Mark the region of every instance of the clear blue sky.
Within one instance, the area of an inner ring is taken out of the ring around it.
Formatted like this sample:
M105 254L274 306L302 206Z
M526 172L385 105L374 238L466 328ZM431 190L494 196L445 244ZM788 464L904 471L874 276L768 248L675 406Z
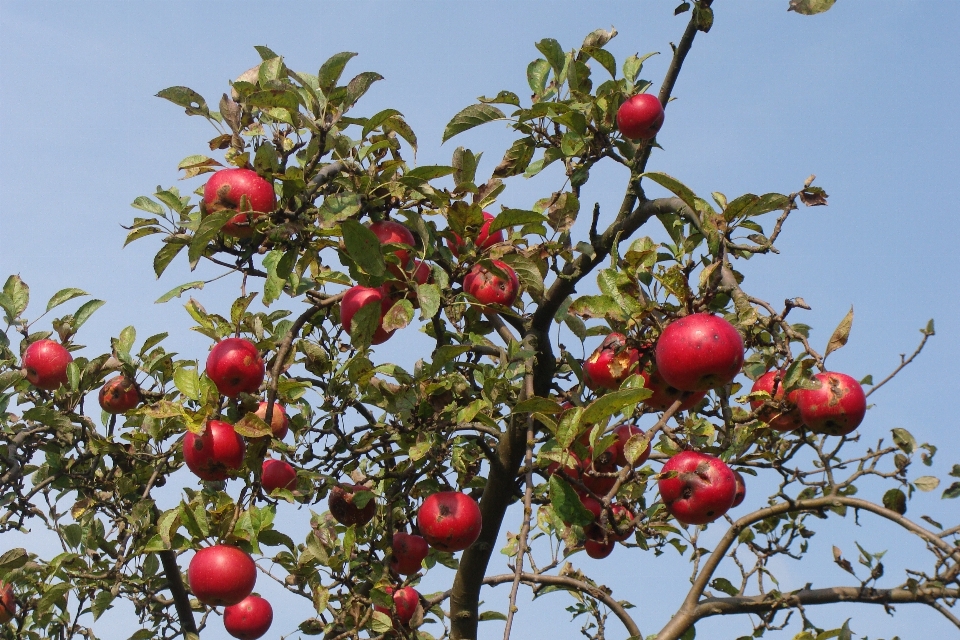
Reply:
M212 128L153 95L169 85L189 85L215 105L227 82L260 60L252 46L264 44L285 56L289 67L313 71L335 51L357 51L347 74L370 69L384 74L358 108L367 115L391 106L402 111L419 136L421 164L446 164L457 144L485 151L481 174L495 166L509 141L504 128L492 124L440 146L440 134L453 113L503 88L526 94L525 65L539 55L533 42L552 36L569 50L594 28L615 26L620 34L609 47L620 61L634 52L659 51L642 76L658 84L687 18L672 16L673 2L246 2L19 2L0 0L0 276L19 272L34 290L34 313L57 289L75 285L109 302L83 330L79 339L100 354L124 325L135 324L141 338L167 329L180 353L203 357L208 343L185 329L192 324L176 300L160 307L152 301L178 283L194 279L178 260L158 283L152 274L150 239L121 250L132 199L177 182L176 164L187 155L205 152ZM880 378L915 346L927 318L936 318L938 333L925 354L894 383L878 393L861 432L866 445L902 426L941 448L931 471L942 476L960 459L954 403L960 389L960 307L957 302L958 232L955 192L960 176L960 46L956 37L960 2L841 1L827 14L808 18L786 12L787 0L717 1L714 30L698 37L674 93L650 168L676 175L699 193L794 192L811 172L830 195L830 206L798 211L778 243L781 256L760 257L742 266L754 294L775 302L801 295L815 309L802 319L814 326L813 343L820 348L852 303L857 314L849 344L830 358L832 369ZM606 563L576 556L574 560L635 605L642 631L653 634L662 624L685 584L688 565L669 553L661 559L620 549ZM904 575L896 553L921 551L920 545L865 517L859 529L849 521L821 529L803 566L783 564L782 589L850 583L829 556L831 543L855 558L854 538L870 550L888 549L886 586L898 584ZM918 605L901 607L897 618L889 618L878 608L837 605L814 617L822 626L852 617L851 628L870 637L953 637L936 612ZM523 591L516 638L575 637L580 626L569 622L564 595L552 595L530 606ZM612 168L596 172L583 195L609 215L622 196L624 174ZM560 184L549 172L540 180L512 179L501 203L526 208ZM956 514L958 504L941 504L938 490L911 501L909 516ZM700 638L731 637L751 631L744 618L702 624ZM235 289L225 283L195 294L210 309L224 310ZM284 616L287 599L276 603L276 633L290 633L292 616L307 615L300 605ZM382 350L384 359L412 360L416 336ZM505 588L485 595L489 607L505 610ZM0 549L25 543L19 535L3 534ZM447 576L428 579L424 591L442 588ZM500 635L500 623L485 623L488 636ZM216 622L206 638L226 637ZM796 625L770 638L792 638ZM200 186L197 180L179 186L188 191ZM760 487L747 499L762 500Z

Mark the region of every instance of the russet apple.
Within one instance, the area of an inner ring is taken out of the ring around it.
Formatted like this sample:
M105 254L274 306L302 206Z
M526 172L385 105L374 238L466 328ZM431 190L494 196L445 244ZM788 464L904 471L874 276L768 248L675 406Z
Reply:
M348 526L352 525L363 526L372 520L376 513L376 501L372 496L362 509L354 503L356 493L362 491L370 491L367 487L360 485L336 485L331 489L328 499L328 507L331 514L339 523Z

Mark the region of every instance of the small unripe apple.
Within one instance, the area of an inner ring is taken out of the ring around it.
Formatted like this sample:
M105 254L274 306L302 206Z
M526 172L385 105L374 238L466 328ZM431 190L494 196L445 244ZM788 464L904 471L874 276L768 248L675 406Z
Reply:
M399 244L414 248L415 240L411 231L404 225L398 222L389 220L384 220L371 223L369 228L377 237L382 244ZM397 249L393 253L399 261L399 266L390 264L387 269L398 278L402 278L402 271L405 271L409 264L412 252L408 249Z
M418 510L418 529L430 546L442 551L454 552L464 550L475 542L480 534L482 526L481 512L475 500L462 492L452 491L443 491L428 496Z
M215 481L226 479L231 471L239 469L242 465L245 451L245 442L230 423L210 419L206 424L202 436L188 431L183 440L183 458L189 469L202 480Z
M392 539L392 557L390 561L390 567L395 573L405 575L416 573L421 570L423 561L429 553L428 543L422 536L400 532L395 532Z
M658 484L662 500L670 513L680 522L686 524L705 524L713 521L720 517L730 509L736 494L736 478L732 470L721 459L694 451L684 451L672 457L663 467ZM676 472L673 477L667 477L671 472Z
M664 119L664 109L658 98L651 94L637 94L626 100L619 108L617 114L617 125L619 130L624 137L633 140L645 140L654 138L662 126Z
M0 625L5 624L11 620L16 614L16 600L12 585L11 585L0 580Z
M224 627L230 635L241 640L256 640L266 634L273 622L273 612L272 607L268 601L257 595L250 595L238 603L225 608L223 615Z
M474 244L478 252L482 252L496 244L503 242L505 238L503 230L499 230L490 235L489 230L492 222L496 217L484 210L483 215L484 220L474 240ZM448 242L449 247L454 256L459 257L460 250L463 246L463 240L458 234L453 233L454 240Z
M812 432L838 436L849 434L857 428L864 418L866 410L866 398L860 383L849 375L833 372L824 372L814 375L813 380L820 385L818 389L801 389L797 396L797 403L802 421Z
M742 338L736 328L721 317L703 313L698 313L679 318L665 328L656 345L656 365L660 375L668 384L683 391L706 391L731 383L740 371L744 360L744 347Z
M733 470L736 482L736 490L734 500L731 506L731 508L739 506L745 498L745 481L743 476L738 470Z
M516 299L519 289L519 280L515 271L507 264L498 260L492 260L493 269L489 269L478 262L465 277L463 283L463 290L475 298L482 304L486 305L497 304L510 307Z
M265 364L256 346L248 340L233 337L222 340L211 349L206 362L206 374L214 383L222 395L233 398L243 392L253 394L257 393L265 377Z
M595 390L601 388L616 390L625 379L635 371L639 357L639 352L636 348L627 345L625 335L617 333L612 333L607 336L601 344L583 364L584 383L591 389Z
M274 404L270 425L273 436L281 441L288 432L289 420L283 407L278 402ZM262 420L266 419L267 402L261 401L255 414Z
M140 395L136 383L125 376L117 376L106 382L101 389L98 397L101 408L109 414L122 414L136 407L140 401Z
M256 564L248 553L235 546L220 544L198 550L190 562L188 569L188 580L192 593L201 603L211 606L224 606L235 605L250 595L255 585L257 576Z
M48 339L32 342L26 349L23 355L23 366L25 370L27 380L36 387L45 390L54 391L67 381L67 367L73 359L68 350L58 343Z
M642 402L645 406L656 411L665 411L677 400L682 400L678 411L688 410L697 405L706 395L707 391L693 392L680 390L666 383L660 375L655 365L651 364L639 373L644 380L644 388L652 390L653 394Z
M419 604L420 596L419 592L412 587L403 587L396 590L392 587L388 586L383 589L388 595L392 595L394 604L394 610L393 614L397 622L404 626L408 626L415 613ZM376 605L374 606L374 610L391 616L391 612L384 607Z
M776 371L770 371L765 373L756 380L750 393L762 391L770 394L772 399L779 407L765 406L765 402L761 400L754 400L750 402L751 409L758 411L757 417L773 429L784 432L788 432L800 428L803 424L800 412L796 405L799 389L792 391L784 400L784 393L783 380L785 373L781 371L776 393L773 390L778 374Z
M380 323L373 335L371 343L375 345L383 343L393 335L393 331L388 332L383 329L382 322L384 316L391 307L393 302L382 287L374 288L357 285L347 290L340 302L340 313L341 323L345 331L349 334L352 326L352 319L361 308L371 304L380 305Z
M265 493L270 494L276 489L282 488L293 491L297 486L296 469L287 462L280 460L268 458L263 461L261 479L261 484Z
M609 537L605 543L602 539L592 539L588 538L584 544L585 550L588 556L595 559L602 559L608 557L612 552L615 546L616 541Z
M204 186L203 207L209 214L224 209L238 210L242 208L241 200L245 198L252 214L240 213L229 220L222 229L224 235L239 237L250 237L253 233L252 222L258 215L271 212L276 207L276 198L272 184L252 170L240 168L231 168L215 172Z
M372 496L362 509L354 503L356 493L362 491L370 491L367 487L360 485L336 485L331 489L328 499L328 507L332 516L340 523L347 526L354 525L363 526L372 520L376 512L376 501Z

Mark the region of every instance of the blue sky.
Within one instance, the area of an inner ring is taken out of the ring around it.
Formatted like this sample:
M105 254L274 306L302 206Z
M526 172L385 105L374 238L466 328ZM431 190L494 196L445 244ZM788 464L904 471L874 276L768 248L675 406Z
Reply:
M230 80L260 60L252 46L266 45L285 56L289 67L313 71L335 51L358 51L346 72L379 71L383 76L357 109L369 115L389 106L401 110L420 138L420 164L447 164L457 144L485 152L479 175L492 171L510 140L506 129L493 123L440 145L442 128L455 113L481 96L507 89L526 94L525 65L539 55L533 43L552 36L569 50L594 28L615 26L620 35L608 46L620 62L634 52L659 51L641 74L659 87L672 42L678 40L686 19L673 17L673 3L659 2L203 2L0 2L0 276L18 272L33 288L34 314L57 289L75 285L108 302L83 329L79 340L100 354L124 325L135 324L141 337L167 330L179 352L203 358L209 342L194 333L178 301L156 306L152 302L179 282L194 280L180 260L158 282L152 273L150 238L120 250L134 197L177 183L176 164L187 155L205 152L212 128L153 95L169 85L189 85L215 104ZM953 400L960 391L960 307L957 302L958 226L954 193L960 177L960 48L956 36L960 4L953 2L840 2L827 14L809 18L786 12L786 0L717 2L715 28L697 39L674 93L650 168L677 176L701 195L796 191L811 172L830 195L830 205L794 213L778 245L782 255L757 258L740 266L754 295L776 302L800 295L814 308L801 319L814 327L813 344L821 348L851 304L857 311L850 343L830 358L831 369L881 378L913 349L928 318L935 318L938 332L925 353L899 379L878 393L862 429L864 447L901 426L940 448L932 472L943 475L960 457ZM574 558L622 598L634 601L644 634L659 629L684 586L687 564L668 554L659 560L621 549L606 562ZM861 529L847 521L821 529L803 566L784 564L782 586L849 584L829 556L833 543L855 558L854 538L870 550L888 549L886 585L901 580L895 552L921 552L921 546L866 518ZM903 606L895 619L874 608L836 605L816 619L825 625L852 617L851 628L870 637L910 637L921 624L929 637L949 637L950 630L931 609ZM574 637L580 626L567 622L564 595L549 596L530 606L522 592L516 638ZM582 197L609 216L622 197L625 174L614 167L595 172ZM533 180L513 179L500 203L524 208L559 187L556 173ZM939 490L911 501L909 515L956 516L957 504L940 503ZM237 283L221 282L195 294L208 309L226 309ZM386 360L413 361L420 340L410 328L402 344L387 343L379 354ZM746 620L704 623L702 637L749 633ZM491 608L503 609L507 591L501 588L484 596ZM2 535L0 550L24 542L12 533ZM424 591L442 588L448 576L431 577ZM189 192L202 183L195 180L177 185ZM226 637L215 622L209 638ZM792 638L793 627L769 637ZM750 495L760 505L762 488Z

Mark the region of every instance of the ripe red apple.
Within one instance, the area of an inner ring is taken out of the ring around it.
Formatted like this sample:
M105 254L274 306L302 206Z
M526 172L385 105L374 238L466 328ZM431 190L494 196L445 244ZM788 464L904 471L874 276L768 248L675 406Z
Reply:
M470 272L465 276L463 284L464 291L471 295L484 305L497 304L510 307L516 299L519 289L519 280L515 271L507 264L498 260L492 260L493 269L489 269L481 264L474 265Z
M664 110L658 98L651 94L637 94L626 100L619 108L617 114L617 125L619 130L624 137L633 140L645 140L654 138L662 126L664 119Z
M815 433L839 436L849 434L857 428L864 418L866 409L866 397L859 382L849 375L833 372L824 372L814 375L813 380L821 385L818 389L801 389L797 396L797 403L802 421Z
M733 470L736 482L736 490L734 500L730 508L738 507L743 501L745 497L745 481L741 473L737 470Z
M579 458L573 452L567 451L563 466L563 472L569 479L578 480L581 478L581 468L582 464ZM548 477L556 473L562 467L559 462L553 461L547 466L546 473Z
M411 231L404 225L398 222L389 220L372 222L369 228L377 237L382 244L401 244L413 248L415 244L415 240ZM403 277L402 272L408 267L411 255L411 251L407 249L397 249L393 253L399 261L399 265L388 265L388 270L399 278Z
M250 595L238 603L225 608L223 614L223 621L226 631L232 636L241 640L255 640L263 636L269 629L273 620L273 612L272 607L268 601L257 595Z
M67 382L66 368L73 359L68 350L58 343L48 339L43 339L32 343L27 347L23 355L23 366L25 370L27 380L37 388L52 391Z
M188 431L183 440L183 458L189 469L202 480L214 481L227 479L230 471L239 469L242 465L245 452L245 442L230 423L210 419L206 424L203 434L197 435Z
M345 331L349 334L354 316L361 308L370 304L379 304L381 311L381 325L377 327L371 342L375 345L383 343L393 335L394 331L388 332L383 329L382 322L383 317L390 308L393 302L382 288L374 288L357 285L348 289L341 301L340 306L341 323Z
M289 420L282 405L275 403L271 418L270 426L274 437L281 440L288 434ZM266 419L267 402L261 401L255 414L262 420Z
M682 401L678 411L688 410L697 405L706 395L707 391L694 392L682 391L666 383L652 362L648 367L641 371L640 374L644 380L644 387L653 391L652 395L642 402L645 406L656 411L666 411L677 399Z
M781 408L766 406L763 400L750 401L750 405L753 410L759 410L757 417L773 429L784 432L788 432L800 428L803 424L799 410L796 405L799 390L795 390L788 394L785 401L783 382L784 372L780 372L780 380L777 384L777 390L775 394L773 389L778 373L774 371L768 371L758 378L752 387L751 392L764 391L771 395L773 402L777 403Z
M99 392L99 404L104 411L111 414L122 414L136 407L140 401L140 394L135 382L124 376L117 376L106 382Z
M439 550L453 552L464 550L476 541L480 534L482 526L481 512L476 502L470 497L463 493L455 491L445 491L432 494L425 499L418 512L418 529L429 545Z
M602 496L607 494L614 486L617 480L616 476L598 475L602 474L612 474L618 471L616 460L616 442L594 459L592 448L588 458L583 461L581 471L583 484L594 493Z
M608 557L612 552L615 546L616 541L609 537L605 543L601 538L600 540L588 538L584 544L585 550L588 556L595 559L602 559Z
M206 361L206 374L215 384L218 390L222 395L233 398L243 392L254 394L258 392L265 376L265 364L256 346L249 341L241 338L227 338L217 343L211 350Z
M498 229L492 236L489 232L490 226L495 217L484 210L483 215L484 220L474 241L477 250L482 253L486 249L496 244L503 242L505 238L503 231ZM459 257L459 252L464 243L460 236L455 233L453 233L454 241L448 241L448 245L454 256Z
M395 573L406 575L416 573L421 570L423 560L427 557L429 550L427 542L422 536L400 532L395 532L392 539L392 557L390 561L390 567Z
M387 586L383 589L388 595L392 595L394 603L394 612L395 618L402 626L407 626L414 615L419 604L420 596L419 592L412 587L407 586L396 590L392 587ZM384 607L376 605L374 606L374 610L391 616L391 612Z
M240 213L229 220L222 229L224 235L239 237L250 237L253 233L251 222L260 214L272 212L275 207L276 199L272 184L252 170L239 168L219 170L213 174L204 187L203 208L210 213L225 209L239 210L247 206L254 214ZM247 204L240 202L245 196Z
M633 523L634 515L628 508L623 505L618 503L611 504L611 510L613 518L611 525L613 539L617 541L624 541L628 539L634 531L635 527Z
M684 391L705 391L725 385L732 381L740 371L744 360L744 347L742 338L736 328L721 317L703 313L698 313L679 318L666 327L657 342L655 355L657 368L662 378L670 385Z
M280 460L268 458L263 461L261 479L261 484L264 491L268 494L272 493L275 489L282 488L293 491L297 486L296 469L287 462Z
M603 529L599 526L599 521L603 510L602 503L594 498L581 494L579 496L581 503L585 509L591 513L593 517L593 521L584 527L584 531L587 537L593 539L602 539L604 534ZM565 521L564 524L569 525L571 524Z
M363 526L372 520L376 512L376 501L372 497L361 509L354 504L355 493L362 491L369 491L369 488L361 485L335 485L328 496L328 507L332 516L339 522L347 526L354 525Z
M198 550L190 562L188 569L188 580L191 591L201 603L211 606L224 606L235 605L250 595L255 585L257 574L255 562L248 553L235 546L220 544Z
M662 500L670 513L680 522L686 524L705 524L713 521L722 516L732 506L736 493L736 478L732 470L720 459L694 451L684 451L672 457L663 467L658 485ZM670 471L676 472L675 477L665 477Z
M584 383L592 390L603 388L614 390L618 389L623 380L633 373L639 359L639 351L635 348L627 345L625 335L617 333L612 333L607 336L601 344L583 364Z
M644 431L635 425L620 425L612 431L617 437L617 441L608 449L614 452L616 464L622 467L628 466L629 463L626 457L626 446L631 437L635 435L644 436ZM651 451L649 442L638 459L635 461L634 466L642 465L649 457Z
M5 624L11 620L16 615L16 598L12 586L0 580L0 625Z

